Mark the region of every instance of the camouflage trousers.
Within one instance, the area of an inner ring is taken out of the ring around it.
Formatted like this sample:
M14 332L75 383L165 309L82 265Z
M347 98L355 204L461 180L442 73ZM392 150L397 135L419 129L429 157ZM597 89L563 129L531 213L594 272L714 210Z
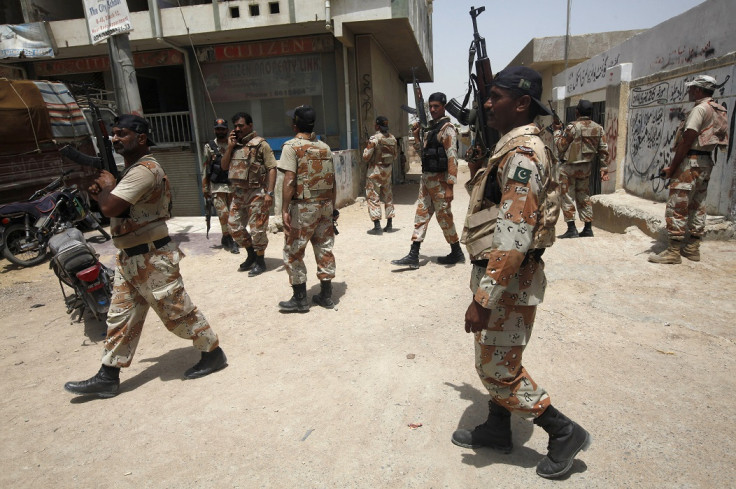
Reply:
M366 198L368 205L369 215L372 221L381 220L381 201L385 202L385 214L387 219L392 219L395 215L391 182L392 174L392 167L388 165L369 165L366 180Z
M232 199L230 207L228 224L231 235L240 247L245 248L252 246L255 251L265 251L268 244L268 238L267 234L270 209L266 207L264 199L265 193L262 188L247 189L232 185Z
M307 243L311 242L317 265L317 276L319 280L331 280L335 277L336 265L335 258L332 252L334 243L333 212L333 206L331 201L292 201L289 207L289 211L291 222L291 232L286 236L283 255L285 267L289 275L289 280L291 285L306 283L307 279L307 271L304 261L305 250Z
M560 189L562 201L561 204L564 220L567 222L575 220L575 205L577 205L578 214L581 221L586 222L592 222L593 218L593 213L589 190L590 184L591 163L579 163L575 164L563 164L560 169ZM574 201L571 194L574 194Z
M458 242L459 240L454 224L451 208L451 202L445 199L445 194L450 185L446 183L446 173L422 173L414 223L415 228L412 237L412 241L423 241L426 235L428 225L433 214L437 213L437 220L444 234L446 241L450 244Z
M230 234L228 223L229 215L229 210L232 199L232 194L229 192L217 192L212 194L213 202L220 223L223 236Z
M218 338L203 315L192 302L185 290L179 270L179 262L184 255L175 243L171 242L161 248L137 256L129 257L122 251L118 252L114 284L113 295L107 318L107 335L105 340L102 361L104 365L115 367L129 367L138 344L148 310L151 306L168 330L182 338L192 340L195 348L201 351L210 352L218 346Z
M479 332L475 333L475 357L476 371L495 402L521 417L530 418L539 416L550 404L550 398L546 391L533 380L522 364L523 352L531 336L535 318L537 306L515 305L497 305L493 307L487 327ZM484 267L474 266L471 278L471 289L474 293L481 278L485 273Z
M705 230L706 216L705 201L712 168L712 159L708 156L687 156L683 161L670 182L668 199L665 212L666 226L669 237L676 240L682 240L688 231L692 237L703 237Z

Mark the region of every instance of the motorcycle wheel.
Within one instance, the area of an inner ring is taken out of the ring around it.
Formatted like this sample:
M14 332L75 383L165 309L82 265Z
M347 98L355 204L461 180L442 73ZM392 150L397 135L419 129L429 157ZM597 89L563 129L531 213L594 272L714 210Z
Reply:
M3 254L8 260L17 265L25 267L33 266L42 263L47 257L47 246L41 246L34 237L35 247L24 251L20 248L28 242L25 231L25 226L22 224L13 224L6 229L4 235L4 245Z

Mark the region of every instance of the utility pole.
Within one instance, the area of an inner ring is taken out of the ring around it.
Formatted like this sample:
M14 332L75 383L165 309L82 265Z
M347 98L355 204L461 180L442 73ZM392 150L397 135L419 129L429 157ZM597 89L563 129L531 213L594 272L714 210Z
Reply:
M143 112L130 44L129 37L127 33L110 36L107 40L110 59L110 64L117 108L119 113L128 113L143 116Z

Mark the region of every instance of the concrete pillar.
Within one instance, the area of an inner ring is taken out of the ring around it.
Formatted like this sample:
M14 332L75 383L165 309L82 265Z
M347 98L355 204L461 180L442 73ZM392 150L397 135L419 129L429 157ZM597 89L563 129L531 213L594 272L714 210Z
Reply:
M143 116L143 110L138 88L137 82L128 33L111 36L107 39L114 90L119 113L128 113Z

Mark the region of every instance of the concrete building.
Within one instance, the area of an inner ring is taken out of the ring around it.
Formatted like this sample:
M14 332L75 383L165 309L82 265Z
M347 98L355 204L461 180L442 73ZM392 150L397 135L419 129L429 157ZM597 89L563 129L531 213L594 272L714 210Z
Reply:
M733 222L736 218L736 159L733 144L736 92L736 38L732 33L732 26L736 20L736 8L731 0L709 0L650 29L638 33L580 62L573 43L570 56L574 61L566 71L553 72L560 66L560 42L564 43L564 37L551 40L533 40L512 64L525 64L545 71L545 85L552 89L544 94L554 101L557 111L571 119L578 100L584 98L592 101L597 110L598 120L605 128L611 153L610 169L614 172L611 181L602 183L602 194L619 194L622 198L637 197L650 202L665 202L667 195L666 182L657 177L659 172L673 157L673 139L680 120L693 105L687 99L686 82L701 74L713 75L720 84L713 98L728 108L731 146L726 151L715 151L716 164L711 177L706 204L709 216L723 216L728 222L726 236L733 237ZM641 215L641 228L653 235L650 216ZM612 200L599 195L597 206ZM574 36L574 42L585 36Z
M292 134L286 111L301 104L310 104L318 110L316 133L334 150L338 167L338 199L344 203L353 199L364 189L358 151L374 130L374 120L378 114L388 117L398 137L407 136L408 118L399 106L406 103L406 83L411 80L411 68L416 67L420 82L433 79L432 46L432 0L373 0L333 2L320 0L127 0L133 30L129 34L143 110L154 127L155 153L171 177L176 215L201 215L202 205L199 187L199 163L203 144L212 137L212 123L216 116L228 119L239 110L253 115L255 127L277 151ZM56 50L53 59L9 58L0 60L0 76L90 83L102 90L112 90L110 63L106 43L92 44L88 31L83 0L5 0L0 11L0 25L44 22Z

